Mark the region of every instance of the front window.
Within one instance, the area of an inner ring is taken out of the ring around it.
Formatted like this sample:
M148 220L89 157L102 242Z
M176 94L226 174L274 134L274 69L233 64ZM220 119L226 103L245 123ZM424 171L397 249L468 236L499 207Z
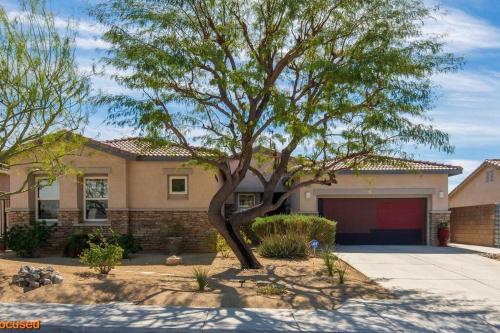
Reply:
M59 201L59 183L56 179L50 185L48 179L37 179L36 200L36 219L40 221L42 220L49 221L56 221L58 217Z
M108 182L106 178L85 178L84 181L85 210L85 220L90 221L103 221L107 219L108 199Z
M240 193L238 196L238 204L239 210L246 210L252 208L254 205L255 207L255 194L244 194Z
M187 184L187 176L170 176L169 179L169 194L186 194L188 193Z

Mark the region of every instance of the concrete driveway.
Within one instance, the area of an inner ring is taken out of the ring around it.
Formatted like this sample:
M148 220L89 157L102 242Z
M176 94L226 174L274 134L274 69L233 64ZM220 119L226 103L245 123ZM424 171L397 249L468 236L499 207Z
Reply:
M445 248L422 246L339 246L337 250L341 258L373 280L390 289L401 296L412 297L435 297L448 300L465 300L473 302L479 306L484 305L500 309L500 262L480 256L475 252L469 250L449 247Z

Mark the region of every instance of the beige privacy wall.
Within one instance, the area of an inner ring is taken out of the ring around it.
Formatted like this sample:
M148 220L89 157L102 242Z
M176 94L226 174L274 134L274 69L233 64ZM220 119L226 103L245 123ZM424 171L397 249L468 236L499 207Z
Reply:
M85 176L104 176L108 177L109 197L109 209L155 209L206 210L211 198L220 185L213 170L206 170L200 167L187 165L182 162L129 161L123 158L89 148L85 148L82 156L74 157L67 161ZM82 179L75 174L60 177L60 210L81 209L83 200L82 195ZM176 199L168 199L168 174L188 176L188 198ZM25 192L11 197L11 209L16 210L34 209L34 192ZM26 179L29 169L25 166L18 166L11 169L11 183L13 187L20 185Z
M459 207L494 204L495 203L500 203L500 169L485 167L475 175L467 181L450 196L450 207ZM486 174L488 170L493 170L493 182L486 182Z
M429 211L448 211L448 174L420 174L368 174L364 175L342 174L337 176L338 183L331 186L319 185L314 185L302 188L295 194L291 200L291 207L293 211L299 211L305 213L318 213L317 198L330 196L347 197L428 197L430 204ZM309 192L309 198L305 197L307 192ZM439 192L442 192L442 198L439 197Z

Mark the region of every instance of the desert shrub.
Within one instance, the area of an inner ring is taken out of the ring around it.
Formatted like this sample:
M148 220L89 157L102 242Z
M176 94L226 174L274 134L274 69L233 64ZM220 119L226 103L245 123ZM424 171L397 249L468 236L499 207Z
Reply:
M222 256L222 257L227 258L231 256L232 252L231 248L229 246L223 236L218 233L217 232L216 241L216 252Z
M261 243L258 248L258 253L262 256L268 258L280 258L284 259L303 258L307 256L308 252L308 243L306 238L301 234L293 232L289 232L284 234L272 234L263 238Z
M231 256L233 252L231 248L229 246L227 242L221 234L217 232L216 235L216 239L215 244L217 253L221 254L222 257L227 258ZM241 234L245 243L250 245L252 242L246 235L245 231L241 231Z
M275 215L258 218L252 223L252 231L262 240L270 235L293 233L305 235L308 241L315 239L319 241L321 246L332 246L334 243L336 226L336 222L327 219L322 217L310 215L291 214L289 215Z
M336 271L339 277L339 284L344 284L345 282L345 275L348 269L348 265L340 261L339 260L336 264Z
M100 244L103 236L103 230L101 229L92 234L76 234L71 236L65 247L63 254L64 256L73 257L79 257L84 250L89 248L89 243ZM121 234L110 229L110 236L106 241L110 244L120 246L123 250L123 259L129 259L131 253L136 253L142 250L142 249L136 238L129 234Z
M87 234L75 234L71 236L69 240L66 244L63 253L64 256L69 257L75 258L80 256L83 251L84 250L89 248L88 242L89 238Z
M193 273L196 280L198 286L198 290L203 292L207 286L209 277L208 276L208 271L205 269L197 267L193 268Z
M123 250L123 259L130 259L130 254L140 252L142 248L136 238L129 234L123 234L117 233L112 231L111 240L110 238L110 243L120 246Z
M333 277L336 269L335 268L336 263L338 259L338 257L331 252L327 251L323 253L322 252L322 256L323 260L328 276Z
M5 232L5 240L8 248L12 250L20 257L35 257L39 256L39 249L49 238L55 227L55 225L49 225L44 221L40 222L32 221L29 224L15 225Z
M95 269L102 274L108 274L110 270L121 264L121 260L123 256L123 249L118 245L109 242L103 232L103 228L98 228L95 232L89 235L89 240L88 242L89 248L84 249L80 257L80 261L84 264L88 265L91 269Z

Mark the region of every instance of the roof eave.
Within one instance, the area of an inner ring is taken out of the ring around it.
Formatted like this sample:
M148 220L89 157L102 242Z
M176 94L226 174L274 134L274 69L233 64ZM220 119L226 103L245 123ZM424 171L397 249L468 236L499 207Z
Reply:
M339 174L406 174L404 175L413 174L445 174L451 176L458 175L462 173L462 169L446 169L444 170L357 170L359 171L351 170L343 170L336 172Z

